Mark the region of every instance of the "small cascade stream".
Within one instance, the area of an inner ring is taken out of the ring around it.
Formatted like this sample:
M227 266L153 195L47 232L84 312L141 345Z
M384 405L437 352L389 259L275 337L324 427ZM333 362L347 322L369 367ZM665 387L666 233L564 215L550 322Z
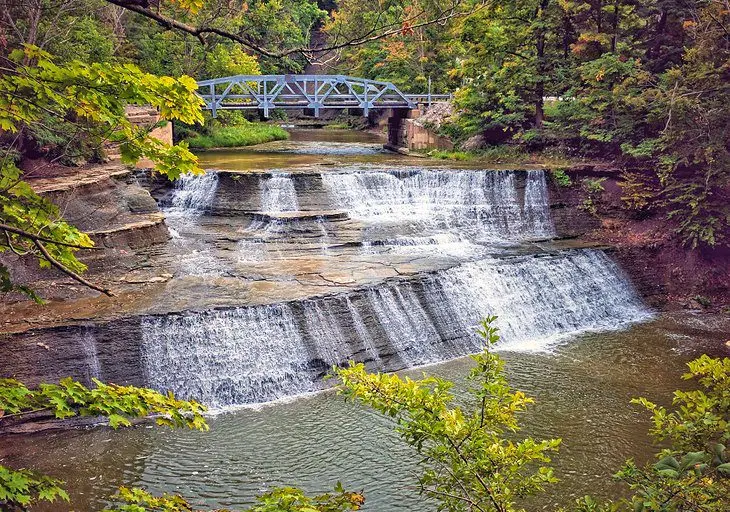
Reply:
M216 172L209 171L202 175L183 174L175 183L175 187L169 199L163 202L163 210L170 233L176 246L180 248L182 253L177 261L179 272L185 275L199 276L218 275L225 273L226 267L214 256L204 240L199 240L190 235L195 233L199 219L211 210L215 199L220 177Z
M213 203L218 185L219 179L217 172L207 172L203 175L183 174L175 183L175 187L172 195L169 201L163 202L164 211L167 217L192 219L201 215L210 209Z
M84 328L83 333L80 339L81 346L84 354L87 368L86 377L87 383L91 383L93 379L100 379L102 378L97 346L96 340L92 330L91 328Z
M276 173L262 180L260 184L261 206L261 211L265 212L274 213L294 211L298 210L299 206L297 197L293 181L289 173Z

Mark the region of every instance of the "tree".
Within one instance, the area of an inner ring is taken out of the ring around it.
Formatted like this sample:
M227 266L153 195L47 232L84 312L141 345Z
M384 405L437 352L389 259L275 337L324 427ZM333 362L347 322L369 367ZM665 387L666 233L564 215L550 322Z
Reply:
M309 62L319 61L342 49L365 44L395 35L403 31L444 23L451 19L469 15L487 4L487 0L440 0L429 3L433 8L428 10L402 11L395 20L389 14L398 9L401 2L392 0L375 4L377 16L368 24L355 26L355 32L335 31L328 43L323 46L312 47L308 31L306 37L290 39L283 41L268 41L265 36L268 32L269 24L257 22L255 26L239 25L228 26L220 13L226 9L226 3L207 2L203 0L184 0L152 2L148 0L105 0L110 3L150 19L166 30L173 30L188 34L206 45L210 38L222 38L239 44L248 50L264 57L281 59L299 55ZM325 11L313 8L314 2L289 2L284 0L269 3L260 3L261 11L252 13L251 19L256 20L258 14L269 14L271 22L280 23L286 19L281 17L280 12L296 12L294 18L299 26L307 26L311 29L324 19ZM241 10L247 12L249 4L245 3Z
M552 469L545 465L550 462L550 454L556 451L561 441L557 439L538 441L528 437L517 442L504 436L519 431L517 416L533 401L518 391L512 391L504 375L504 362L488 350L500 339L492 323L496 317L488 317L479 332L486 342L484 351L471 357L476 364L468 376L471 383L469 408L453 405L452 382L430 376L420 380L404 379L394 374L368 374L362 363L334 370L343 385L342 393L348 398L362 403L393 419L400 436L418 453L423 470L419 478L421 493L437 501L439 510L458 511L487 511L506 512L519 510L516 501L543 490L546 484L555 482Z
M79 61L57 64L50 54L32 45L12 52L4 61L0 78L0 128L3 134L0 148L0 253L11 252L19 256L36 257L42 267L54 267L79 282L101 292L109 294L109 290L86 281L80 274L86 266L75 257L77 250L93 248L90 238L62 220L57 207L35 193L22 178L22 171L16 166L16 159L22 154L40 152L45 141L53 140L52 147L60 149L58 154L50 154L51 161L99 150L107 140L119 144L123 162L132 163L144 157L155 161L155 170L173 179L186 172L200 173L196 157L190 153L185 145L171 146L148 136L148 130L133 125L125 118L125 106L129 104L149 104L158 108L163 119L176 119L190 124L202 121L201 99L195 95L196 84L189 76L176 79L145 74L131 64L86 64ZM26 293L39 300L29 289L13 284L8 268L0 263L0 290Z
M493 142L500 142L521 131L531 128L541 128L545 120L544 97L560 95L561 68L566 58L560 48L560 30L564 24L565 14L558 3L547 0L534 0L529 2L511 1L495 4L465 19L456 32L464 47L465 59L455 71L464 81L464 85L456 94L457 105L462 111L462 121L469 135L479 131L490 133Z
M377 32L397 28L395 32L387 36L356 46L344 48L338 54L333 68L367 78L388 81L411 92L427 92L430 78L433 92L451 91L458 85L445 71L455 66L462 53L451 34L458 17L448 18L439 23L422 25L418 23L420 18L432 19L438 17L446 3L420 0L385 2L342 0L329 23L324 27L330 41L334 42L339 39L356 38L362 31L363 27L373 27Z

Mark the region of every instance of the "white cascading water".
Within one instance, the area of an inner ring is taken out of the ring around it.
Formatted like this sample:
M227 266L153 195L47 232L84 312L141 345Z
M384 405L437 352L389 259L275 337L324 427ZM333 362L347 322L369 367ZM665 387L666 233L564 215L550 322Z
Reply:
M92 382L92 378L97 379L101 379L101 367L98 357L98 353L95 336L92 329L87 327L83 331L80 341L84 355L87 368L86 375L88 384Z
M546 350L559 337L587 330L612 329L647 318L650 314L616 265L601 250L576 250L549 254L476 261L410 281L391 282L344 297L326 298L274 305L147 318L143 320L143 353L150 386L164 390L170 389L184 397L195 397L214 408L240 404L261 402L322 388L321 377L331 365L344 363L352 357L369 361L373 368L390 370L445 360L480 350L480 341L474 334L478 321L487 314L499 315L498 325L502 336L502 350Z
M198 216L211 209L215 196L218 185L219 178L217 172L209 171L202 175L195 175L188 173L182 175L175 182L175 187L169 203L165 205L164 211L168 217L172 215L184 217L193 217Z
M260 185L261 211L271 213L294 211L299 209L298 199L292 178L289 173L274 173L271 176L261 180Z
M195 230L198 220L201 216L212 209L219 181L219 175L211 170L202 175L183 174L176 182L172 195L163 210L170 233L174 241L185 253L181 255L177 262L179 266L178 271L185 275L201 276L218 275L225 273L225 269L204 243L186 238L185 233L191 230Z
M333 209L346 209L352 217L370 222L408 224L419 222L425 225L437 225L443 228L465 229L485 238L508 239L549 238L555 235L549 212L544 172L539 170L525 171L525 188L521 199L516 182L518 173L524 171L459 171L437 170L379 171L373 170L342 173L322 173L322 181L331 198Z
M143 356L150 385L158 389L171 390L182 396L196 397L204 403L215 406L269 401L280 397L312 390L312 377L306 369L311 355L306 351L303 336L289 305L281 304L172 316L148 318L143 321Z

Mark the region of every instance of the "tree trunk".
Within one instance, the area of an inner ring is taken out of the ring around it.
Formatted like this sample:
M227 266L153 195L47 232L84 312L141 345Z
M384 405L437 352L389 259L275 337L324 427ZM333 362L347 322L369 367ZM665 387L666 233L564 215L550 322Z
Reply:
M619 15L619 0L614 0L614 14L612 22L612 29L611 50L612 54L616 52L617 41L618 37Z
M573 32L572 20L570 15L565 11L563 18L563 34L562 41L563 59L566 60L569 58L570 50L571 36Z
M545 79L547 68L545 60L545 42L546 36L543 22L546 10L549 4L549 0L540 0L536 15L536 20L538 24L536 31L536 46L537 68L537 79L535 87L535 109L534 128L541 129L544 121L544 107Z

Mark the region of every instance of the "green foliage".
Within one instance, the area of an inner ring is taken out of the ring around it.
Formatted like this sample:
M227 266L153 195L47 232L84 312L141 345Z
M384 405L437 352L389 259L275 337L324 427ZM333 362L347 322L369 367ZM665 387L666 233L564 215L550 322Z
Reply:
M184 427L207 431L208 427L203 416L206 408L194 401L177 400L171 392L165 395L150 389L112 384L106 384L94 379L95 388L91 389L70 378L65 378L57 384L42 384L33 391L14 379L0 379L0 423L9 416L21 416L30 412L47 411L59 419L77 416L102 416L108 418L110 427L131 426L131 418L144 418L153 414L158 425L173 427Z
M518 509L516 501L541 490L548 484L556 481L551 469L543 464L550 463L550 454L557 450L560 440L537 441L531 438L516 441L503 437L519 430L517 416L533 401L522 393L511 389L504 375L504 363L499 357L490 353L489 348L498 341L497 329L492 326L495 316L485 319L479 332L486 342L485 351L472 357L476 365L470 373L470 404L468 408L453 404L452 383L434 376L416 380L392 374L368 374L361 363L334 370L344 385L341 392L346 398L358 401L394 419L398 433L419 455L423 470L419 477L422 494L437 501L439 510L459 511L474 510L507 512Z
M570 177L563 168L555 168L551 170L551 175L554 181L558 186L563 187L570 187L573 183Z
M189 124L202 121L202 100L194 93L197 87L194 80L189 77L174 78L156 76L144 73L134 66L96 63L88 65L80 61L57 64L49 54L32 46L11 52L10 58L17 64L11 72L0 76L0 129L17 134L21 128L33 132L40 127L50 129L44 122L49 115L60 124L71 118L70 122L76 129L85 131L85 138L98 146L107 139L119 144L124 162L132 163L142 157L156 161L156 170L173 179L186 172L198 171L196 158L182 146L172 147L146 136L145 129L133 126L124 115L125 105L151 105L158 109L162 118L168 120L176 119ZM26 59L32 59L33 65L21 64Z
M364 502L364 498L361 494L345 491L339 482L332 493L328 493L312 497L307 496L303 491L297 488L287 487L275 488L257 497L255 505L246 512L343 512L359 510ZM182 497L177 495L165 494L161 496L155 496L141 489L121 487L114 500L118 502L102 512L194 512L194 507Z
M633 493L630 504L635 511L679 511L718 512L727 510L730 493L730 454L726 447L730 437L730 358L719 359L704 355L688 363L689 371L682 378L699 382L700 389L685 391L675 391L672 410L659 406L644 398L634 399L632 403L641 405L651 412L653 425L650 433L656 442L667 446L657 456L658 462L641 468L629 460L615 477L628 484Z
M631 210L640 211L644 211L649 209L655 205L655 200L657 196L657 192L655 187L651 181L645 174L634 172L622 172L621 179L618 184L622 191L621 199L626 207Z
M208 78L215 78L236 75L261 75L261 70L258 61L255 57L244 52L239 46L219 44L210 52L205 55L205 72Z
M93 243L88 236L62 220L58 208L48 200L35 193L27 183L22 180L22 174L12 161L6 161L0 170L0 229L4 230L5 240L0 239L0 252L11 251L19 255L32 254L38 258L41 268L47 268L51 265L49 257L75 272L83 272L87 267L74 256L78 248L93 247ZM40 302L40 298L27 287L16 286L11 283L9 272L3 266L0 270L0 278L3 284L2 292L19 291ZM32 233L43 237L49 242L37 241L21 233ZM40 251L40 244L48 252L47 256Z
M596 215L599 201L604 190L603 183L607 178L584 178L581 182L581 186L586 195L580 208L584 209L594 215Z
M468 160L474 156L469 153L461 151L447 151L435 150L428 153L430 157L443 160L452 160L463 161Z
M253 145L276 140L284 140L289 138L288 132L279 126L259 123L242 122L244 123L235 126L217 127L213 127L210 135L199 135L189 138L187 142L191 148L200 149L206 149L218 147L236 147Z
M95 388L91 389L67 377L58 384L42 384L36 389L30 389L14 379L0 379L0 425L9 418L16 418L33 413L46 411L61 419L77 416L91 416L106 417L112 428L131 426L130 419L153 416L158 425L206 430L208 426L203 415L205 407L193 401L177 400L172 393L162 394L150 389L106 384L94 379ZM14 470L0 465L0 509L12 511L22 511L39 501L53 502L59 499L69 502L69 495L62 489L63 482L25 470ZM158 508L153 510L178 510ZM132 508L123 510L138 510Z
M631 459L614 477L628 485L632 492L631 498L614 502L600 503L589 496L576 501L576 510L582 512L627 510L661 512L723 512L728 510L728 497L730 493L730 454L726 447L730 432L730 358L719 359L704 355L688 363L690 371L682 377L700 383L700 389L688 391L675 391L672 410L657 405L645 398L633 399L632 403L640 405L652 413L653 428L649 431L655 442L666 447L657 454L657 462L640 467Z
M202 121L201 100L195 93L196 83L189 77L174 78L150 75L129 64L88 64L75 60L60 64L49 54L32 45L10 52L10 62L14 65L0 76L0 129L7 135L0 144L0 250L36 257L43 268L55 266L81 282L91 285L78 276L87 267L74 256L77 250L94 246L89 237L64 221L57 207L34 192L22 178L22 174L15 162L15 156L33 144L38 147L51 145L49 157L59 152L67 158L82 155L92 148L99 152L105 142L118 143L124 163L134 163L143 157L152 160L157 171L173 179L187 172L199 173L197 159L184 144L171 146L148 136L148 130L131 124L125 116L125 105L152 105L158 109L162 118L191 124ZM6 267L1 267L2 291L19 291L37 299L27 288L13 286Z
M455 65L462 50L452 36L453 21L445 20L440 24L417 26L427 20L437 18L449 7L440 1L422 0L339 0L333 18L324 26L331 44L337 44L347 40L368 39L372 34L388 32L388 36L343 49L337 68L342 73L374 79L389 81L409 92L426 93L430 77L432 93L449 92L459 83L446 72ZM468 9L468 2L461 4L457 2L451 8L456 12Z
M69 496L62 487L63 482L54 479L44 475L40 475L28 470L13 470L0 465L0 508L8 512L23 511L39 502L44 501L53 503L58 500L69 501Z

